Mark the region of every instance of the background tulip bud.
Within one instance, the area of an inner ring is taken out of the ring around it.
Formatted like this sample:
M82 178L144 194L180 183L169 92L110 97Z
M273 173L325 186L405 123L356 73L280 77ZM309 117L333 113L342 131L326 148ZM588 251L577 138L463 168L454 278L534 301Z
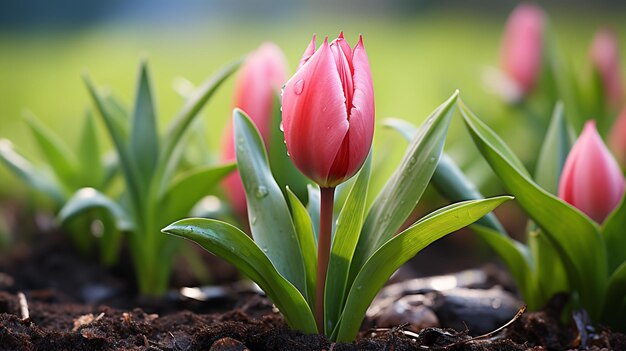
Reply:
M236 83L232 106L242 109L252 120L256 125L266 145L268 141L272 119L272 105L275 100L275 95L287 78L287 62L284 55L278 46L269 42L263 44L256 50L248 55L239 73ZM246 218L246 200L242 182L238 172L234 172L224 180L225 191L233 208L242 218ZM222 155L222 161L232 161L236 158L234 145L232 124L229 124L225 133L225 138L223 142Z
M595 121L587 121L583 131L569 153L562 172L559 184L559 197L576 207L598 223L602 223L606 218L618 205L624 194L624 177L616 161L604 144L596 129Z
M602 81L602 85L604 90L605 98L608 104L614 107L619 107L624 101L624 90L620 66L619 49L617 34L612 30L607 28L603 28L598 31L594 37L589 54L592 64L599 74Z
M374 96L370 68L366 52L361 37L355 48L351 49L341 33L330 45L327 38L318 50L311 54L314 49L314 41L305 52L299 69L285 85L282 96L283 128L288 151L295 165L302 173L316 182L322 187L334 187L354 175L361 167L371 148L374 126Z
M515 8L509 17L504 34L501 49L501 65L502 69L512 80L516 82L520 91L523 95L527 95L535 85L540 73L543 54L543 40L546 18L544 11L539 7L533 4L526 3L522 3Z

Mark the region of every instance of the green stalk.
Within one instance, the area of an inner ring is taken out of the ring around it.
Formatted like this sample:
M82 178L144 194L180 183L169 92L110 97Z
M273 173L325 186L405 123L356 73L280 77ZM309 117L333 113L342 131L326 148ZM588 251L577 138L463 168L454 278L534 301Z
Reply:
M320 223L318 237L318 261L317 274L316 297L316 311L315 316L318 332L323 334L325 329L324 324L324 307L325 285L329 259L331 242L334 199L335 187L323 188L320 189L321 194L320 211Z

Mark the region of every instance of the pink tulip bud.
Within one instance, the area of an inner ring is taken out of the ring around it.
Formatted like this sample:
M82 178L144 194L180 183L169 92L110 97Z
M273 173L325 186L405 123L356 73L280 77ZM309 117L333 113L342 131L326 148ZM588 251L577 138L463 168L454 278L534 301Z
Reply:
M272 109L276 94L287 78L287 62L280 48L272 43L264 43L256 50L248 55L240 70L236 82L233 100L233 107L238 107L248 114L259 130L262 137L267 145L269 137L272 118ZM228 197L235 212L245 219L247 211L245 193L238 171L224 179L224 186ZM222 160L230 162L236 158L234 145L232 124L228 124L222 150Z
M596 129L595 121L588 121L585 125L584 129L568 155L560 179L558 196L583 212L596 222L602 223L620 202L624 193L624 177L617 163L603 142Z
M596 33L591 46L589 56L594 67L598 72L602 81L603 88L607 103L614 107L619 107L624 101L624 89L620 67L619 49L617 35L614 31L607 28L602 28Z
M517 84L520 91L523 95L527 95L535 85L540 73L543 55L543 40L546 18L544 11L536 5L527 3L522 3L515 8L509 17L504 34L501 50L501 66L504 72Z
M313 53L315 47L313 42L303 56L302 65L290 80L285 85L282 96L283 128L288 151L293 162L300 171L323 187L334 187L351 177L360 169L370 150L373 136L374 124L374 97L372 79L367 56L361 37L356 47L352 50L341 33L330 45L327 37L320 48Z
M616 157L621 166L626 169L626 105L620 113L614 123L609 135L609 145L613 153Z

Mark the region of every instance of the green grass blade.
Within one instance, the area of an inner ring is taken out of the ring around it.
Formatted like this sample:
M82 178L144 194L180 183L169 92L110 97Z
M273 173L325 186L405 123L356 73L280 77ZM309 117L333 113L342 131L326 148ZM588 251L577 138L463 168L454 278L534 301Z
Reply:
M336 326L345 302L349 271L352 260L362 226L364 217L371 170L371 152L351 189L338 218L332 243L325 288L325 332L327 336Z
M144 60L140 65L134 112L132 121L131 136L129 143L130 151L134 162L141 178L140 185L146 191L156 165L158 160L159 146L157 127L157 123L147 64Z
M535 174L535 181L541 187L552 194L557 194L559 179L566 159L573 144L572 132L565 118L563 110L563 104L560 102L556 104L551 121L542 146L537 163Z
M358 274L349 292L338 329L337 340L346 342L354 340L361 325L365 313L371 302L393 273L403 264L427 246L444 236L468 225L480 218L511 197L504 196L489 199L469 201L455 205L451 208L441 210L436 214L423 219L383 244L368 260Z
M18 177L22 181L35 190L44 194L55 202L59 207L65 202L66 196L64 191L56 183L52 176L34 167L31 162L16 151L9 140L3 139L0 142L0 159L10 171Z
M44 125L31 113L27 113L25 119L45 159L50 166L60 183L64 185L70 192L76 182L76 170L77 166L75 156L63 141L49 129Z
M79 165L79 171L81 179L79 186L91 186L100 188L104 185L105 177L104 165L101 159L100 149L97 131L93 115L91 110L87 110L85 115L83 127L79 142L79 149L77 153Z
M504 235L500 232L488 227L482 225L477 222L469 227L495 251L504 263L511 274L524 300L532 311L543 306L538 306L539 303L535 301L536 292L535 279L532 274L536 269L528 248L521 243L510 237Z
M433 185L441 195L453 202L459 201L484 199L484 197L473 183L467 178L463 172L451 157L444 153L439 161L431 180ZM384 125L393 129L402 135L409 142L419 130L414 125L403 120L392 118L384 120ZM491 213L476 222L498 231L503 234L507 235L505 229L493 213Z
M220 221L205 219L186 219L174 223L162 230L165 233L181 237L195 242L207 250L232 264L247 277L256 282L283 314L290 327L308 333L316 333L316 327L313 315L305 299L298 290L286 279L282 276L261 249L244 233L235 227Z
M279 272L296 287L300 290L303 295L307 296L305 270L303 259L294 225L290 216L289 209L281 191L272 175L264 145L259 133L253 122L240 109L234 109L233 116L237 163L246 194L249 220L254 240L267 255Z
M626 196L622 198L622 199L617 209L612 212L603 224L602 231L608 253L609 267L609 272L613 272L616 268L624 262L626 262L626 235L624 234L626 226Z
M217 166L205 166L191 170L181 175L175 179L166 192L160 199L160 210L168 220L178 218L187 215L194 205L211 191L222 179L233 171L237 166L233 163Z
M602 321L614 328L621 331L626 331L626 319L624 319L624 312L626 312L624 303L626 303L626 262L623 262L612 274L609 279L606 297L604 303L603 316Z
M607 274L606 248L598 226L581 212L552 195L533 182L525 169L504 142L469 110L465 105L461 103L461 111L466 125L477 147L508 190L513 194L520 205L546 234L560 255L568 273L568 279L579 293L582 304L588 311L594 320L599 317L600 302L597 297L603 296L606 285Z
M206 81L192 93L190 98L187 99L183 107L168 127L160 153L158 173L156 177L160 181L159 189L166 187L180 161L184 144L184 137L190 126L206 103L226 80L231 75L235 72L241 63L239 59L220 70Z
M87 211L95 209L99 209L106 210L114 218L116 227L121 231L131 231L135 228L132 220L127 216L127 212L116 202L94 188L82 188L75 193L65 204L58 214L59 221L63 223L72 218L78 216Z
M392 175L377 196L367 215L352 262L349 276L348 287L369 257L384 243L395 234L414 208L427 186L434 172L443 150L444 142L447 131L458 97L458 90L430 115L410 143L400 165Z
M316 296L317 250L313 230L313 225L306 209L297 196L287 186L287 192L289 200L292 216L304 262L306 274L307 300L312 309L314 309Z
M127 184L128 191L135 208L142 208L142 199L138 189L140 188L138 182L137 171L132 161L132 158L128 150L125 137L126 133L124 129L120 128L119 124L110 109L110 102L102 98L89 78L86 74L83 78L89 93L96 107L106 126L117 152L118 161Z

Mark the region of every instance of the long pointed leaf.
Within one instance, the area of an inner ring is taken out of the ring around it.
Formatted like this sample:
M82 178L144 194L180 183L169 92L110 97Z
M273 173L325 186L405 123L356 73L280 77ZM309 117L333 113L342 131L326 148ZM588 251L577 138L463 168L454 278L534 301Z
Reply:
M306 287L305 268L298 238L284 197L272 175L264 145L259 133L253 122L240 109L235 109L233 113L234 133L236 149L237 163L246 194L249 222L255 242L267 255L279 272L306 296L308 295Z
M308 197L307 210L311 219L313 223L313 227L315 240L317 246L320 217L320 206L321 196L319 186L311 184L307 184L307 189Z
M191 170L175 179L166 192L161 198L159 207L164 215L169 220L187 215L194 205L222 180L226 176L232 172L237 166L233 163L229 164L216 166L205 166L198 169Z
M607 290L606 298L604 302L604 306L603 321L608 323L619 330L624 331L626 330L626 319L624 319L624 315L626 299L626 262L623 262L610 277Z
M315 306L316 293L317 251L313 230L313 225L306 209L297 196L287 186L287 192L289 200L292 216L304 262L306 272L307 300L310 306Z
M346 200L338 218L332 243L327 275L325 290L325 330L326 334L334 330L340 316L347 293L346 288L350 267L363 222L371 170L371 152L357 178Z
M624 262L626 262L626 237L625 233L626 225L626 195L621 201L617 209L613 211L605 221L602 228L602 233L605 241L608 254L609 266L609 272L613 272L616 268Z
M80 186L87 186L100 187L104 185L105 177L104 166L101 158L97 132L93 115L90 109L85 112L84 124L79 143L79 149L77 152L78 159L80 166Z
M108 211L115 220L117 228L122 231L131 231L134 229L134 225L131 220L127 215L125 210L117 203L94 188L82 188L75 193L66 203L60 211L58 215L59 222L64 222L85 212L92 209L102 209Z
M32 114L28 113L25 117L26 122L30 128L41 151L60 183L64 185L69 190L73 190L72 187L75 183L76 169L77 166L75 156L63 141L43 124Z
M9 140L3 139L0 142L0 159L15 175L32 188L44 194L54 201L59 206L63 204L66 198L63 192L51 177L53 177L37 169L23 156L13 149L12 143Z
M485 199L473 183L469 180L451 157L444 153L441 158L436 168L431 181L433 185L441 195L453 202L459 201ZM389 118L384 121L385 126L392 128L402 135L408 142L414 137L418 130L415 126L410 123L403 120L393 118ZM503 234L507 234L504 228L494 214L491 213L476 222L493 229Z
M394 235L409 215L425 190L434 172L443 150L444 142L447 131L458 97L458 91L431 114L410 143L400 165L377 196L367 215L352 262L349 276L348 287L369 257L385 242Z
M582 213L541 188L533 182L521 163L503 141L470 111L465 105L461 103L461 111L466 125L477 147L508 190L515 196L519 204L544 231L561 256L569 275L569 280L580 294L582 303L588 310L593 319L597 319L599 315L600 302L596 297L603 296L606 286L607 272L606 251L598 226Z
M146 61L142 61L140 66L137 90L132 124L131 135L129 142L133 162L137 165L138 172L142 180L139 185L147 189L158 159L159 147L157 129L157 123L151 89L148 70Z
M168 127L160 153L158 174L154 177L160 181L159 189L166 187L180 161L184 144L182 141L189 127L195 119L199 112L227 78L236 71L242 61L240 59L223 68L211 77L192 93L191 97L187 99L183 107Z
M165 233L185 238L195 242L207 250L232 264L241 272L258 284L283 314L287 322L291 327L307 333L316 333L316 327L313 315L305 299L295 287L277 271L275 267L261 249L244 233L235 227L220 221L205 219L186 219L174 223L162 230Z
M359 272L349 293L342 314L337 337L337 341L349 341L353 340L359 329L365 313L371 302L393 273L403 264L427 246L444 236L468 225L480 218L511 197L503 196L489 199L469 201L459 204L448 210L443 210L436 214L420 221L391 239L379 248L368 260Z
M138 182L137 171L132 161L132 158L129 153L125 139L125 131L121 129L116 118L111 111L110 102L102 98L89 78L86 74L83 78L89 93L106 126L117 152L118 160L123 172L124 177L127 183L127 188L129 192L135 208L141 208L142 198L139 193L139 186Z

